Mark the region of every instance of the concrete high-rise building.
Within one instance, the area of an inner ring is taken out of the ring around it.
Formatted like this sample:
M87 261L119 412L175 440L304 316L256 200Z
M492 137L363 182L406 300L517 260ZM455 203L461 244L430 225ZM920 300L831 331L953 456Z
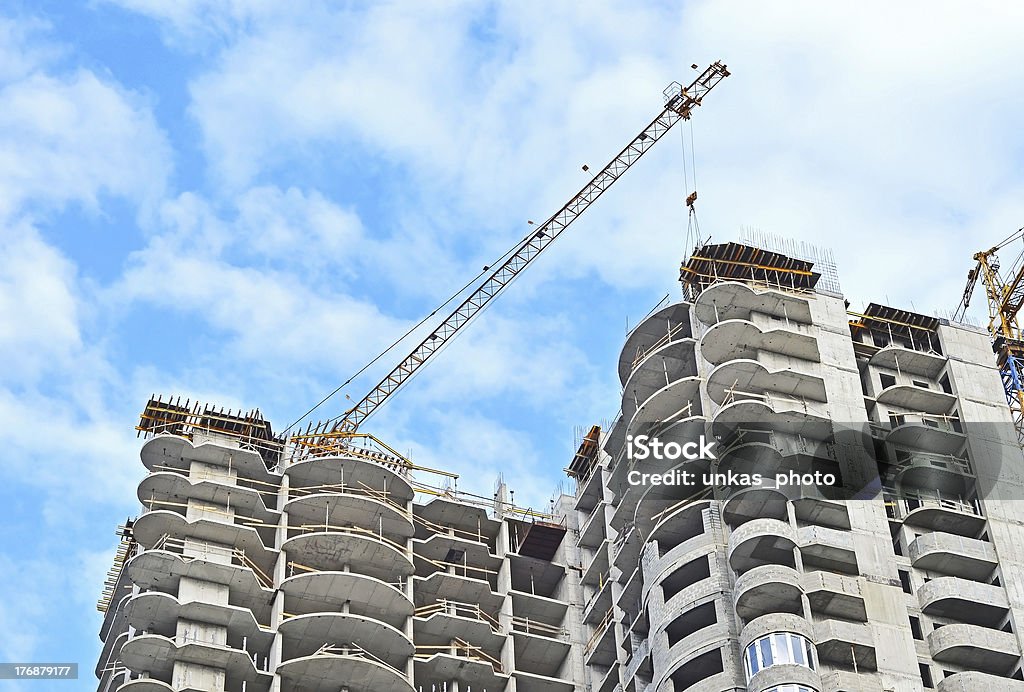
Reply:
M321 450L283 445L258 414L228 414L199 405L149 401L140 426L149 436L140 456L148 472L138 489L145 511L128 525L104 597L99 691L153 692L170 690L416 692L800 692L1024 690L1024 465L986 332L976 327L871 303L861 314L849 312L829 260L811 250L761 240L700 247L682 268L683 300L656 308L628 334L618 362L622 410L611 424L584 434L567 469L576 487L539 514L515 508L501 483L486 498L423 482L408 462L384 446ZM638 458L639 435L698 450L702 436L716 452L701 459Z

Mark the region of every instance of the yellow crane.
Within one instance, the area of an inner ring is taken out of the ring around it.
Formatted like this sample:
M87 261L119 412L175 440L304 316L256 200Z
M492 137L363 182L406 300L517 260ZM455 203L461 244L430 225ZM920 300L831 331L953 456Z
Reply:
M349 440L362 435L358 431L360 424L418 371L433 356L497 296L530 263L600 196L630 169L632 165L679 121L689 119L693 110L701 104L703 97L730 73L725 65L718 61L709 66L685 88L676 81L664 90L665 104L662 110L629 144L553 215L533 230L508 253L506 261L493 268L477 288L372 389L353 406L336 418L308 425L304 433L291 435L290 441L309 455L330 454ZM687 198L687 205L692 206L695 194Z
M965 315L979 277L985 287L989 316L987 327L993 339L993 347L1006 396L1020 443L1024 446L1024 346L1018 316L1024 303L1024 243L1017 257L1004 271L997 253L1024 237L1024 228L1020 228L1001 242L987 250L976 252L973 257L977 264L968 274L967 284L960 304L954 316L958 320Z

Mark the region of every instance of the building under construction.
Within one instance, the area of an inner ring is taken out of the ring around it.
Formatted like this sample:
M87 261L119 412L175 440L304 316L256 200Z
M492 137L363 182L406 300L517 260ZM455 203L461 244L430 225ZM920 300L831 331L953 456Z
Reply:
M620 413L609 426L590 428L567 466L576 490L540 513L513 506L503 484L483 496L455 490L442 471L420 468L368 435L276 437L258 412L236 414L189 402L150 400L142 416L142 514L121 529L122 542L101 603L103 651L96 669L100 691L353 692L803 692L1024 690L1020 656L1024 645L1024 497L1022 457L987 333L969 325L871 303L862 313L849 312L828 256L763 240L700 246L682 266L683 300L656 308L627 335L617 367L622 390ZM717 469L761 470L768 480L758 485L657 486L631 483L632 471L655 473L704 463L629 459L627 439L640 433L681 442L705 435L721 448ZM779 485L770 479L779 470L828 471L841 480L830 487Z

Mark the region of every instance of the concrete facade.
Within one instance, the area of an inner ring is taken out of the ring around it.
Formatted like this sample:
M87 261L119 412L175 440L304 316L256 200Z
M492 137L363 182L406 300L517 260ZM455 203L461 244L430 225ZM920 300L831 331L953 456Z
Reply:
M744 263L717 255L723 275L702 265L685 282L686 300L658 308L628 334L617 366L623 393L620 414L608 429L585 436L569 469L576 491L560 497L542 522L511 510L500 486L490 507L459 493L426 496L408 471L385 457L355 453L270 461L229 434L157 434L140 453L147 472L137 492L145 510L127 530L124 567L114 574L102 629L103 652L96 669L100 691L440 692L804 692L1024 690L1024 456L1018 446L986 333L978 329L879 305L855 316L838 293L818 287L805 265L777 255L757 261L763 276L729 270ZM688 487L631 483L631 472L660 473L686 468L714 472L830 472L842 480L842 493L826 488L719 482ZM642 433L682 444L705 436L729 452L711 463L629 459L627 438ZM796 267L796 278L763 266ZM729 246L728 253L760 253L756 248Z

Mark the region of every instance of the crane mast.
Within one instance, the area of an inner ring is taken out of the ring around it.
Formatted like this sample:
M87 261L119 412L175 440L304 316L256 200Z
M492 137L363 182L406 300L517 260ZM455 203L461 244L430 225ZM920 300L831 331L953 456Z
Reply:
M1024 252L1004 275L1000 273L1001 267L997 252L1011 242L1024 237L1024 229L1020 229L998 245L973 255L976 265L968 274L968 279L962 300L954 316L961 319L965 314L975 287L980 278L983 283L987 300L989 317L987 328L993 340L993 347L1006 397L1017 433L1019 443L1024 447L1024 340L1019 323L1018 316L1024 301Z
M665 90L665 105L662 111L577 193L556 212L520 242L505 262L490 271L484 281L367 394L340 417L308 426L304 434L291 436L296 446L305 447L312 453L327 453L340 440L354 436L364 421L481 311L574 221L680 120L689 119L693 109L700 105L704 96L729 74L726 66L719 61L708 67L685 88L675 81Z

